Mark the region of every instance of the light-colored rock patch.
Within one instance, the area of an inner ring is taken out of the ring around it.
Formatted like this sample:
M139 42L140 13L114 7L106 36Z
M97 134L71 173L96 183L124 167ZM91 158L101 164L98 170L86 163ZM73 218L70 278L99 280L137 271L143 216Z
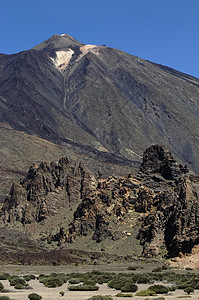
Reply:
M74 53L74 51L70 48L65 51L64 50L60 51L56 51L56 58L51 58L57 68L61 71L63 71L67 66L71 58Z
M99 53L99 46L95 45L91 45L89 44L87 45L81 46L80 49L81 53L79 57L78 56L78 60L80 59L88 53L90 52L96 54L94 55L98 55Z

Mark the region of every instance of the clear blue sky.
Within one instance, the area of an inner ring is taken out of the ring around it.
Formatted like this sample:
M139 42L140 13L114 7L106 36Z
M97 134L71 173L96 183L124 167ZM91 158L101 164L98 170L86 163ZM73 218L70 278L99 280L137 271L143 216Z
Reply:
M148 60L172 67L183 72L193 75L199 78L199 0L85 0L0 0L0 53L14 53L31 48L36 45L47 39L55 33L60 34L65 33L69 34L83 43L102 44L119 49Z

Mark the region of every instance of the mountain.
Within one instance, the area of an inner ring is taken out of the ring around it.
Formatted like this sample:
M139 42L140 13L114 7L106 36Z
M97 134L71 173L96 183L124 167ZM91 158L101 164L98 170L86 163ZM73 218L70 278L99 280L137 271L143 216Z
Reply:
M0 122L8 125L15 130L39 137L65 147L74 149L79 153L92 155L102 156L106 153L121 159L129 161L141 161L143 150L153 144L160 143L171 149L178 159L189 166L193 170L198 173L199 139L198 119L199 113L199 80L193 77L164 66L153 63L128 54L119 50L103 46L82 44L67 34L62 35L55 35L32 49L11 55L0 54Z
M188 172L188 167L192 172L199 173L199 131L198 127L199 107L199 79L169 68L102 45L85 45L66 34L54 36L29 50L10 55L0 54L0 199L1 253L12 255L13 247L21 251L23 246L27 251L46 249L47 258L54 249L58 258L60 249L75 250L81 251L86 248L98 253L104 248L107 254L129 255L127 254L153 256L167 253L171 257L190 250L198 243L198 176ZM15 244L12 239L17 236ZM125 252L123 245L125 241Z

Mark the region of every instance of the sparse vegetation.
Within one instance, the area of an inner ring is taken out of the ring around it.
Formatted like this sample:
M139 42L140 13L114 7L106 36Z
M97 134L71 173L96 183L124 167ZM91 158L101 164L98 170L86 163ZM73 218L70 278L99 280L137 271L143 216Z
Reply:
M0 282L0 291L2 291L4 289L4 285Z
M10 297L6 296L0 296L0 300L11 300Z
M133 297L133 294L131 293L119 293L115 295L117 296L115 297L123 297L128 298L129 297Z
M188 287L184 289L184 292L188 294L188 295L192 293L194 293L194 289L192 287Z
M23 278L27 281L33 280L37 278L36 277L35 275L24 275Z
M79 284L80 282L81 281L77 278L72 278L67 281L71 284Z
M40 283L43 283L46 287L50 288L54 288L60 286L61 286L65 283L66 283L68 279L67 275L66 275L62 273L53 273L49 275L42 275L44 274L39 275L38 279Z
M32 293L28 295L28 298L31 300L41 300L42 298L42 296L41 296L36 293Z
M148 288L148 290L154 291L156 294L167 294L169 292L169 288L166 287L166 286L155 284L157 285L153 285Z
M64 297L65 293L64 291L60 291L59 293L62 297L63 295Z
M136 285L132 282L127 282L121 289L122 292L136 292L138 290L138 286Z
M157 293L151 290L143 290L138 292L137 291L136 296L155 296L156 294Z

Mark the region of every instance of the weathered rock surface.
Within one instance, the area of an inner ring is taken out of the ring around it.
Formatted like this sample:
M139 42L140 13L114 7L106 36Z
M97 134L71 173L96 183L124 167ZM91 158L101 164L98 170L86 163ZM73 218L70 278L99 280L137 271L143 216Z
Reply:
M115 224L122 222L124 216L130 211L140 212L143 220L138 237L143 247L143 254L149 257L166 254L167 250L169 256L176 256L180 252L189 252L194 245L198 243L199 224L198 220L199 214L199 177L194 175L188 174L188 169L177 163L172 156L170 152L161 146L155 145L144 151L143 162L140 172L134 177L129 175L129 178L110 178L107 180L99 181L97 189L91 193L81 202L74 214L74 219L67 232L62 231L54 238L61 243L74 241L77 236L86 235L92 232L92 238L99 242L108 237L112 239L120 238L122 233L114 230L113 219Z
M5 199L2 209L1 214L3 216L4 220L9 222L18 221L24 224L35 222L33 221L39 222L45 219L49 216L52 216L60 212L61 208L66 208L70 209L71 204L77 204L85 197L92 186L93 182L91 176L85 168L83 164L72 161L70 162L67 157L60 159L58 163L53 162L49 165L46 163L41 163L39 167L35 166L36 165L31 166L27 175L20 183L13 183L9 194Z
M61 159L58 163L47 164L42 162L39 167L32 166L27 176L18 184L13 184L9 196L6 197L1 214L6 222L20 221L23 225L34 222L38 223L50 216L52 217L59 213L64 207L70 209L71 203L76 203L72 222L64 224L64 219L59 230L55 235L45 233L48 241L57 241L59 245L63 245L74 242L74 246L79 237L89 237L98 243L108 239L113 242L122 239L126 236L132 236L137 225L140 227L138 237L143 248L143 255L150 257L168 254L169 257L188 252L199 243L199 177L189 173L188 169L177 163L169 151L159 145L153 145L144 152L143 161L139 172L135 175L130 174L126 177L120 178L112 176L107 179L94 179L92 175L86 171L82 164L71 162L66 158Z

